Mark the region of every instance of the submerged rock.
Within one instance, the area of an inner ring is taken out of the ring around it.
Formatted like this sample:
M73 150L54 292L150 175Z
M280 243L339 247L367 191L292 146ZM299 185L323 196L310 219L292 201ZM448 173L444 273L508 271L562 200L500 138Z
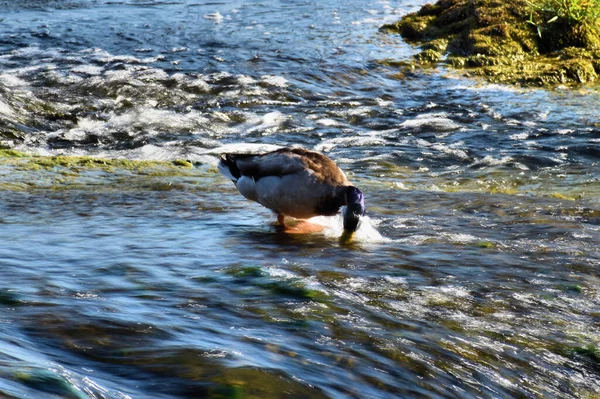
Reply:
M436 3L424 5L418 12L406 15L400 21L381 27L384 32L399 33L406 40L420 45L422 51L414 57L417 65L424 67L443 62L455 68L462 69L469 75L481 76L491 82L532 86L552 86L562 84L573 85L597 81L600 70L600 39L596 24L572 20L565 16L549 14L547 10L537 9L524 0L509 2L494 0L440 0Z
M203 165L186 160L160 161L89 157L91 156L68 156L62 155L48 156L34 155L0 147L0 168L4 173L0 175L0 188L5 190L26 191L40 189L63 190L73 189L82 190L137 190L166 191L187 188L195 189L195 179L200 176L208 178L212 180L219 177L216 170L212 170L210 165ZM0 303L2 296L0 291Z

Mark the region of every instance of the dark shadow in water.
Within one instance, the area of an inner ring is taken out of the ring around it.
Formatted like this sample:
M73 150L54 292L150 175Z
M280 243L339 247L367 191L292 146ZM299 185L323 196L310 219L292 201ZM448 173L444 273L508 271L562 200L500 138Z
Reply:
M267 226L258 226L246 227L239 229L231 229L227 234L232 240L239 241L239 245L249 245L255 248L271 248L277 250L282 248L310 248L314 249L329 248L333 246L337 246L338 242L334 239L326 237L321 233L297 234L287 232L282 230L280 226L272 225Z
M167 342L168 333L156 325L143 325L137 322L118 322L112 319L83 317L66 308L64 313L56 308L54 314L32 314L26 329L38 342L80 358L73 361L80 365L83 359L87 362L93 362L94 367L105 367L111 374L126 376L135 380L149 391L186 398L210 397L219 398L232 398L245 397L251 392L265 398L328 398L320 389L299 382L281 370L247 366L235 367L229 366L227 360L216 359L209 351L177 345L170 346ZM48 392L62 392L64 381L57 378L53 380L46 378L42 391ZM38 379L34 376L22 379L25 384L40 390Z

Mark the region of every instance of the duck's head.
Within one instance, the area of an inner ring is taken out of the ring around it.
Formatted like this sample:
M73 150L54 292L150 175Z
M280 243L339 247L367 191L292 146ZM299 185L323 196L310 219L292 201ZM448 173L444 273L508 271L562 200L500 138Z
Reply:
M361 216L364 216L365 212L364 196L360 190L353 186L348 186L346 193L346 208L343 217L343 224L344 232L352 233L357 230L358 224Z

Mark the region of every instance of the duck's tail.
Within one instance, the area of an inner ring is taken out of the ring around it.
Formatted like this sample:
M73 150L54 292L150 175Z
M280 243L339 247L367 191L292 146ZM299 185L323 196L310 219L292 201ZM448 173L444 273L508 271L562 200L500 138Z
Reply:
M231 154L223 154L219 157L220 161L218 165L218 169L221 174L231 179L235 184L241 176L241 172L236 163L235 157Z

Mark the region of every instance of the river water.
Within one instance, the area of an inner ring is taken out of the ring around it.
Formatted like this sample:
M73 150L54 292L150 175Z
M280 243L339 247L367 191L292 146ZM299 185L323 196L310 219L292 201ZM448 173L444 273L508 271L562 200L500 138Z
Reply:
M423 1L335 1L63 0L0 1L0 143L3 147L44 156L62 154L138 160L189 160L194 167L177 171L160 169L37 167L6 157L0 164L0 398L596 398L600 393L600 98L593 88L542 90L502 87L471 80L449 70L402 71L386 66L385 59L406 60L416 51L397 37L378 33L378 27L422 6ZM366 196L367 214L352 244L339 243L340 217L316 220L327 227L323 232L296 236L277 230L270 212L242 198L230 182L216 173L216 156L223 151L256 151L292 144L322 151L337 161Z

